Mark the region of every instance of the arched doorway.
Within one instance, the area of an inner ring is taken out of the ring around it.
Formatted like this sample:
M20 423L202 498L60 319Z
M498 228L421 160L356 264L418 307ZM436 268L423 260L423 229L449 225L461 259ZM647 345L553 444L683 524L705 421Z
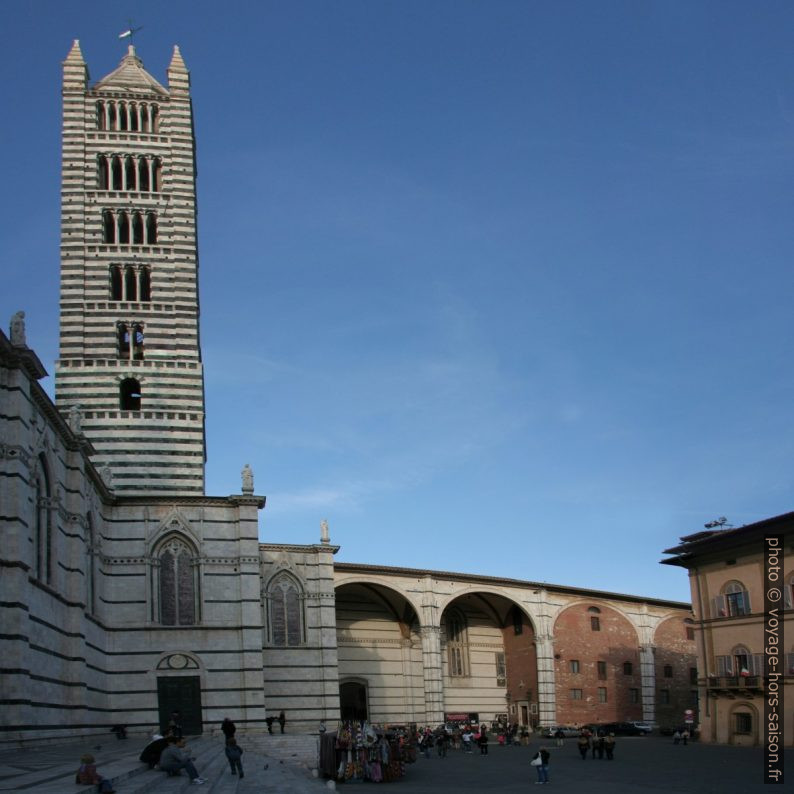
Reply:
M368 719L367 696L367 689L366 684L361 681L355 680L350 680L340 683L340 714L342 720L364 721Z

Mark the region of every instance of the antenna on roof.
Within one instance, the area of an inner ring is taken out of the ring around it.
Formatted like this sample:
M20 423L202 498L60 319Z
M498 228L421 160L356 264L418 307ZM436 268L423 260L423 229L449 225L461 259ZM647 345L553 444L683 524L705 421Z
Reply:
M132 20L129 20L129 27L124 32L120 33L118 37L120 40L129 39L131 45L133 43L133 38L134 34L143 29L143 26L135 27L133 25Z
M704 526L707 529L713 529L719 527L721 528L725 526L732 527L732 525L727 523L727 518L723 516L715 520L705 523Z

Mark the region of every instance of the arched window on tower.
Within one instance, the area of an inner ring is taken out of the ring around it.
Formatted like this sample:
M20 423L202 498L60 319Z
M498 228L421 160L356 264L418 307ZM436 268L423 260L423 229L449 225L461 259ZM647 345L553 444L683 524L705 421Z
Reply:
M466 618L460 610L452 608L447 610L444 614L444 618L446 637L448 669L450 677L469 677L469 645Z
M104 102L100 100L96 102L96 125L98 130L106 130L106 123L105 106Z
M120 386L120 410L131 411L140 411L141 407L142 397L140 383L135 378L128 378L121 381Z
M116 241L116 223L113 213L109 210L104 210L102 214L102 242L108 244L114 244Z
M117 345L119 358L129 359L130 349L130 335L128 326L124 323L117 323Z
M144 357L144 339L143 326L139 324L133 325L132 340L133 347L132 352L132 358L135 360L142 360Z
M97 188L100 190L109 190L109 172L107 159L105 155L99 154L97 157Z
M146 217L146 239L145 241L147 245L153 245L157 243L157 221L155 213L151 212L147 212Z
M150 131L154 133L159 132L159 106L154 104L150 106Z
M136 103L132 102L129 106L129 129L132 131L137 131L139 126L138 121L138 108Z
M137 159L138 180L139 190L142 192L150 192L150 182L149 161L146 157L142 156Z
M274 646L287 647L300 646L304 641L304 624L302 592L298 583L292 576L286 573L282 573L275 577L268 588L270 640Z
M125 269L125 281L124 300L129 301L137 301L137 282L135 269L128 265Z
M193 625L197 623L198 605L198 579L197 556L193 548L181 538L174 536L161 545L156 555L159 563L159 621L164 625Z
M118 240L119 244L130 244L130 224L127 212L122 210L118 215L118 219L117 223L118 227Z
M142 302L151 302L151 278L150 269L147 267L142 267L139 272L140 288L140 293L139 300Z
M162 189L162 162L159 158L155 158L152 164L152 190L159 193Z
M125 102L118 102L118 113L119 123L118 128L120 131L124 131L128 130L128 110L127 106Z
M118 120L116 102L107 102L107 130L114 130L118 129Z
M136 245L142 245L144 242L144 235L143 220L140 212L135 212L132 216L132 243Z
M110 300L118 301L122 300L123 291L122 290L122 278L120 265L111 265L109 269Z
M135 159L129 155L125 157L125 189L128 191L136 191L137 189L136 172Z
M118 155L114 155L111 159L111 180L109 189L114 190L121 190L123 185L122 168L122 163L121 159Z

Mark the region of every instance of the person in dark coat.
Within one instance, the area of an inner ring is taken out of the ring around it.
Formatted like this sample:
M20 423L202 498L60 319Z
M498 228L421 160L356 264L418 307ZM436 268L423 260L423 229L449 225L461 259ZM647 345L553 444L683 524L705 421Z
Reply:
M587 756L588 749L590 748L590 742L589 738L586 733L582 732L578 740L578 747L582 760L586 760Z
M545 747L541 747L532 760L539 759L542 762L538 765L534 763L536 770L538 779L536 784L546 784L549 782L548 773L548 767L550 758L550 754Z
M280 730L283 735L284 731L286 720L285 712L282 709L279 714L278 721L280 725Z
M227 717L225 717L221 725L221 729L225 737L226 743L228 743L230 739L234 738L236 731L236 727L233 721Z
M150 742L144 748L139 758L142 763L147 763L151 770L159 763L161 753L168 743L166 738L156 732Z

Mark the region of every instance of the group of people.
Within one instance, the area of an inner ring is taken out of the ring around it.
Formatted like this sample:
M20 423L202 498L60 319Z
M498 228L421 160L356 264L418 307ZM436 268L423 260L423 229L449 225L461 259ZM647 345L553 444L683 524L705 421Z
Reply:
M606 735L591 735L589 731L583 730L577 741L578 747L582 760L586 760L589 750L592 754L592 758L614 760L615 738L613 733Z
M169 728L165 736L155 731L151 740L143 750L140 756L141 761L148 764L151 769L156 767L165 772L170 776L178 776L183 768L194 784L201 785L206 782L199 774L187 749L186 741L183 736L174 734Z

